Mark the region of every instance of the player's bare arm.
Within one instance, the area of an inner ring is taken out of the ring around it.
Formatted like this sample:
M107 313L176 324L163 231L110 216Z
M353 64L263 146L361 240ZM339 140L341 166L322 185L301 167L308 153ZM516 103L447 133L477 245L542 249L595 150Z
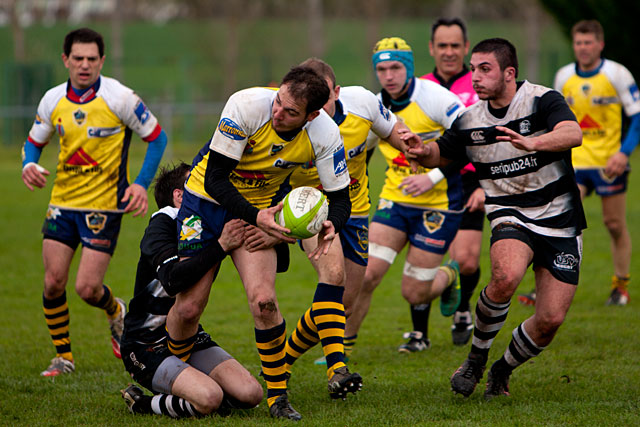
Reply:
M573 121L563 121L556 124L551 132L539 136L531 137L525 137L512 130L502 126L496 126L496 130L504 133L505 135L496 136L496 140L501 141L506 141L512 143L516 148L528 151L547 151L554 152L565 151L574 147L580 146L582 142L582 132L577 122Z
M35 163L29 163L23 168L22 173L22 180L29 190L33 191L35 187L40 188L44 188L47 181L46 176L50 176L50 172L43 167Z
M146 215L148 208L147 190L142 186L138 184L133 183L126 189L123 198L120 200L123 202L128 201L128 203L124 210L125 213L134 212L133 215L134 217L138 216L142 216Z

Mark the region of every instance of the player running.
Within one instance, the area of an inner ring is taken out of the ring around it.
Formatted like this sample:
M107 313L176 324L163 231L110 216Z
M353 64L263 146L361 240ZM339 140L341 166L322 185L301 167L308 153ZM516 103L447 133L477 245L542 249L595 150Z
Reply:
M453 262L440 267L443 258L459 227L463 208L459 167L444 174L441 170L420 168L416 173L412 171L403 153L385 140L378 145L388 165L385 183L381 193L378 208L372 220L369 235L369 259L362 287L352 315L347 322L347 329L356 334L368 311L373 293L401 249L408 243L409 247L402 277L402 295L413 306L428 303L440 296L442 315L452 316L458 306L460 298L457 263ZM379 97L384 105L399 117L410 130L427 142L436 138L449 126L464 107L454 94L434 82L414 78L413 54L409 45L400 37L381 39L374 48L372 62L382 89ZM422 331L414 331L404 335L409 341L398 348L399 352L415 352L428 348L430 343Z
M116 245L123 213L133 212L133 217L147 213L147 188L153 179L168 140L155 117L135 93L117 81L100 74L104 61L104 41L100 34L86 27L69 32L64 39L62 59L69 73L69 80L47 91L39 104L35 120L23 149L22 180L29 189L45 187L50 172L37 164L42 151L55 132L59 134L60 146L56 175L43 229L43 257L45 273L43 299L44 316L57 354L41 375L52 376L73 372L75 367L71 346L66 288L70 265L78 245L83 244L75 285L76 292L85 302L106 312L110 327L113 353L120 358L120 343L126 306L120 298L115 298L110 288L102 282ZM128 153L132 131L138 134L148 145L142 168L134 183L129 184L128 169Z

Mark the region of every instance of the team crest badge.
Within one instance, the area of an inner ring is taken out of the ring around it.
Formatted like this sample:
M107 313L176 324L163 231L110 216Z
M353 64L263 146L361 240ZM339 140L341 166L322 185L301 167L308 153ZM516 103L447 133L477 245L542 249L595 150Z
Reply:
M362 250L368 253L369 240L368 235L368 228L367 226L363 226L362 228L357 230L358 244Z
M284 147L284 145L282 144L273 144L271 148L270 155L272 156L281 151Z
M531 125L530 121L525 119L519 123L519 128L520 132L518 132L522 135L525 135L529 133L530 133L530 129Z
M85 215L85 220L88 228L95 234L97 234L104 229L108 217L104 214L96 212L92 212L92 213Z
M86 112L79 108L77 110L73 112L74 119L78 126L82 126L85 122L87 116Z
M186 218L182 221L180 236L180 240L185 241L183 240L190 241L196 239L200 239L202 232L202 226L201 217L193 215Z
M581 87L582 93L583 91L584 96L588 96L591 88L589 84L585 84Z
M423 214L423 223L426 229L431 233L438 231L442 226L444 222L445 218L443 214L439 212L435 211L425 211Z
M392 208L394 203L391 201L384 199L379 199L378 205L377 209L379 210L388 209Z

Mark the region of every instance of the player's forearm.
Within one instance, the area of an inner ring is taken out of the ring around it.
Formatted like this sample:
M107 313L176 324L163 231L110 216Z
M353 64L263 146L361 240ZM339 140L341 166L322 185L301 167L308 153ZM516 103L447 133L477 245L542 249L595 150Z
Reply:
M424 147L421 153L419 153L415 159L421 166L428 168L443 168L449 165L450 161L441 157L439 147L436 142L431 142Z
M257 218L259 209L252 205L242 196L234 185L229 180L229 176L239 162L214 151L210 150L208 162L205 174L205 191L213 198L238 218L242 219L253 225L257 225Z
M349 188L348 186L343 189L326 193L329 203L328 219L333 223L336 233L339 233L349 218L351 213L351 202L349 194Z
M151 141L149 141L145 157L139 174L135 180L134 183L138 184L147 189L154 177L161 160L167 144L167 136L163 129L161 130L157 137Z
M406 145L405 141L401 139L400 135L400 131L403 130L410 131L408 127L401 121L397 121L392 130L390 134L385 140L391 145L398 150L404 152L406 149Z
M22 165L23 167L30 163L35 163L37 164L41 155L44 145L37 145L32 143L28 138L23 145L22 154Z
M554 152L565 151L581 145L582 141L582 132L577 122L571 121L565 121L557 124L551 132L535 137L535 151L547 151Z
M630 156L633 151L640 141L640 112L630 117L630 124L621 146L620 151L628 156Z

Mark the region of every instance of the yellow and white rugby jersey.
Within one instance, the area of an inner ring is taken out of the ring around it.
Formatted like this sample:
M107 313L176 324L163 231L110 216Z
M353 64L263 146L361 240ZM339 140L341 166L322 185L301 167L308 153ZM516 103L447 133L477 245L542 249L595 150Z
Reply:
M344 142L346 158L351 182L349 187L352 206L351 216L362 217L368 216L370 205L366 157L366 141L368 133L371 129L378 137L383 139L389 136L397 120L394 114L387 110L373 93L360 86L341 87L336 113L333 119L337 123ZM319 187L320 183L314 162L296 169L291 177L292 188L303 186Z
M272 205L288 185L288 180L294 168L315 161L318 171L321 184L326 191L334 191L348 187L349 179L341 136L337 126L331 118L323 111L314 120L306 123L302 130L290 141L281 138L272 127L272 107L277 91L269 88L250 88L238 92L230 97L222 112L221 119L209 143L209 149L239 161L229 178L231 182L248 201L259 209L263 209ZM196 196L214 201L204 188L204 179L209 157L209 150L202 150L196 158L185 188Z
M576 116L583 133L583 140L582 145L572 150L572 162L575 169L586 168L600 168L605 167L608 159L621 149L622 107L628 117L640 112L640 97L637 86L630 72L621 64L603 58L600 67L590 72L578 72L576 63L569 64L561 68L555 76L554 88L564 95L569 106Z
M69 82L58 85L46 92L39 105L34 123L29 133L29 141L39 146L47 144L55 132L59 133L60 147L54 184L50 201L51 205L67 209L117 211L120 207L119 202L129 184L128 153L132 130L144 139L152 139L160 130L157 120L133 91L114 79L101 76L98 81L80 97L75 94Z
M453 93L438 84L428 80L420 79L414 79L415 85L410 98L410 103L403 109L395 112L396 116L405 123L410 130L421 137L425 144L438 138L453 122L464 107L459 98ZM421 167L414 173L411 168L403 153L384 141L379 141L379 148L388 165L385 182L379 198L411 206L444 210L457 209L450 205L448 179L443 179L433 189L415 197L404 193L399 187L404 178L410 175L427 173L430 169Z

